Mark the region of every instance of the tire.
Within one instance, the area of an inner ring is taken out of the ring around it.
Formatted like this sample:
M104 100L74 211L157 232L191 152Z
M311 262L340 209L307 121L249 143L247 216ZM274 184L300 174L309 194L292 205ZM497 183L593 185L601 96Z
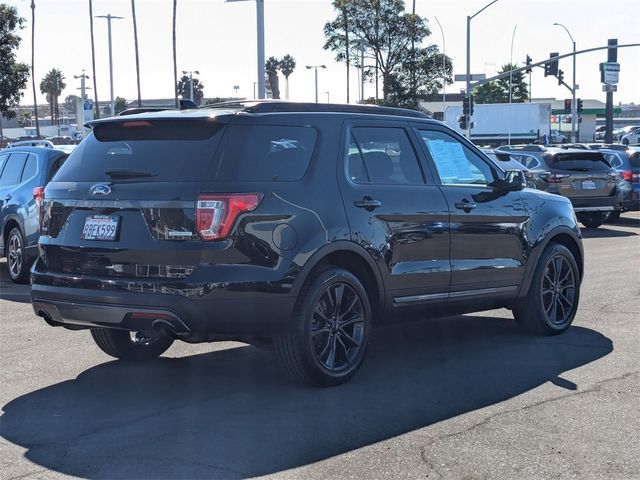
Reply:
M622 212L620 211L622 210L614 210L608 216L606 221L610 223L617 222L619 219Z
M90 330L94 341L102 351L111 356L122 360L141 361L154 359L163 354L173 343L173 339L165 336L155 336L146 337L140 332L132 332L120 330L101 328L95 328Z
M580 289L580 280L578 268L572 253L565 246L553 243L544 250L537 265L527 296L519 301L513 308L514 317L518 325L528 332L541 335L557 335L567 330L573 321L578 308Z
M18 227L11 229L7 238L6 246L7 268L11 280L16 283L28 283L29 277L30 263L26 254L24 237Z
M625 145L629 145L629 140L625 138L623 139L622 140L622 144Z
M372 320L371 308L367 294L361 282L351 272L335 267L330 267L319 272L307 281L301 292L295 307L291 323L288 329L274 338L274 345L279 361L290 376L295 380L322 386L331 386L343 383L353 376L360 366L365 356Z
M588 213L583 213L578 216L579 221L587 228L597 228L603 224L607 220L609 213L607 212L586 212Z

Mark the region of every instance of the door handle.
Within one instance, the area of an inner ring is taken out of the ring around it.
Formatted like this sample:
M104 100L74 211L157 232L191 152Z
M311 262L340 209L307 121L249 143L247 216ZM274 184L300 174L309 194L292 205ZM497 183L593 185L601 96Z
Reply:
M468 213L471 210L477 207L478 206L474 203L470 203L470 201L466 199L464 199L460 202L455 203L455 207L458 209L461 209Z
M354 205L359 208L363 208L368 211L372 211L377 208L382 206L381 202L372 198L369 196L365 196L362 200L358 200L354 201Z

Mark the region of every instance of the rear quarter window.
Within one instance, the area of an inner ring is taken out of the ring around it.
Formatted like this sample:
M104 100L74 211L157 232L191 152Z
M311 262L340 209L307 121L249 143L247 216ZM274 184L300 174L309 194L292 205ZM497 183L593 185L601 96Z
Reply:
M316 130L311 127L301 126L240 125L233 125L228 127L219 156L218 166L213 173L214 181L245 181L249 182L278 181L290 182L300 180L304 175L308 167L315 148L317 137Z

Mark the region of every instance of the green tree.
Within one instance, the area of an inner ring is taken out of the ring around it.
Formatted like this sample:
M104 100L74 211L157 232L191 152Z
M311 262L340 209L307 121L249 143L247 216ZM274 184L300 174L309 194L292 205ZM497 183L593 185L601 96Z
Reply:
M121 112L125 110L127 107L127 101L124 97L117 96L114 101L114 107L115 113L116 115Z
M190 99L190 75L183 75L179 80L178 84L177 89L178 94L184 99ZM204 96L204 86L198 78L193 78L193 98L195 103L199 106Z
M22 41L17 31L24 28L24 19L18 16L16 7L0 4L0 115L10 119L16 116L14 109L18 104L22 95L22 90L26 88L29 76L29 68L27 64L17 62L15 52Z
M509 93L511 84L511 103L521 103L526 102L529 98L528 88L523 71L512 74L511 78L506 76L496 80L482 84L474 89L474 101L479 104L486 103L509 103L510 97ZM514 64L505 64L500 68L499 74L507 73L514 69L519 68Z
M288 101L289 97L289 76L292 74L296 67L296 62L294 58L290 55L286 54L280 62L280 72L284 75L285 79L285 97Z
M400 107L417 109L420 100L425 100L442 89L445 83L452 84L452 63L450 58L440 53L437 45L431 45L425 48L418 48L411 50L398 70L392 77L389 95L392 104Z
M61 71L54 68L46 74L40 84L40 92L47 95L47 100L50 106L52 121L56 123L59 121L59 110L58 99L62 92L66 87L66 83L63 82L65 78Z
M18 117L17 123L20 128L23 128L30 125L32 119L32 115L31 112L22 112Z
M273 99L280 99L279 80L278 74L278 70L280 67L280 62L276 57L270 56L265 63L265 71L268 77Z
M387 101L391 92L392 84L397 81L399 73L406 61L412 44L418 45L431 33L425 20L417 15L405 13L405 0L352 0L348 2L341 0L334 0L333 5L338 12L337 18L324 25L325 42L324 49L334 52L336 60L340 62L347 62L349 43L349 38L355 38L354 42L364 47L366 58L375 62L383 81L383 100Z
M72 94L65 97L64 103L64 107L68 112L75 113L76 111L77 101L79 98L79 96Z

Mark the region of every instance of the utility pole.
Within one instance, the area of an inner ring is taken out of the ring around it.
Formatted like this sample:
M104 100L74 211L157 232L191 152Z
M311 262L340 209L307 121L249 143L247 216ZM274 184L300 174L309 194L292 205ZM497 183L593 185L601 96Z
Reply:
M562 24L558 23L554 23L555 26L560 26L565 29L570 38L572 42L573 48L573 68L572 95L572 104L571 108L572 124L572 129L571 133L572 141L575 142L579 141L576 135L577 114L576 93L576 43L568 29Z
M315 66L306 66L305 65L306 69L314 69L315 71L315 103L318 103L318 69L320 68L324 69L327 67L324 65L317 65Z
M198 70L192 71L185 71L183 70L182 72L184 76L185 75L189 74L190 86L190 100L194 102L193 76L193 74L199 75L199 71Z
M74 75L74 79L80 79L81 83L80 89L81 93L80 100L80 118L75 119L79 129L84 135L84 126L85 122L84 111L84 103L86 100L86 85L85 80L91 78L86 74L83 68L82 74L78 76ZM76 115L78 112L78 108L76 108Z
M605 143L613 143L613 92L610 88L606 93L605 120L606 127L605 134ZM617 63L617 39L608 39L608 47L607 62L613 63Z
M110 83L110 110L111 116L115 116L115 103L114 99L113 76L112 44L111 20L116 19L122 19L125 17L114 16L110 14L105 15L107 16L96 16L96 18L103 18L107 19L108 27L108 37L109 59Z

